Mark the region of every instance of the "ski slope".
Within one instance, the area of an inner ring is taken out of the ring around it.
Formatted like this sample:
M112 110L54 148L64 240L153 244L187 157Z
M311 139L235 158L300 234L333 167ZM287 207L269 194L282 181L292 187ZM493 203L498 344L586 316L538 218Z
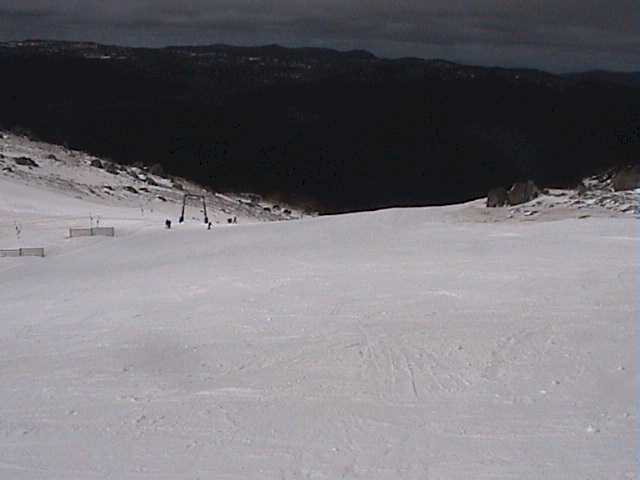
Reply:
M488 221L479 202L451 207L390 210L296 221L215 226L210 232L195 222L164 230L165 211L141 214L137 206L94 204L84 198L0 177L0 247L47 246L46 258L0 258L0 479L67 479L637 479L635 441L637 430L637 223L631 216L578 218L576 211L550 221ZM117 238L65 238L69 226L86 221L87 213L99 211L105 226L115 225ZM15 237L14 222L22 223L21 239Z

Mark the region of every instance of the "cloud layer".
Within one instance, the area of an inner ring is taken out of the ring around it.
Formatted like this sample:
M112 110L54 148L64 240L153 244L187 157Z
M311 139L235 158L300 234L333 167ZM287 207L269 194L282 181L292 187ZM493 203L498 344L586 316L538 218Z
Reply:
M0 0L0 41L33 38L79 39L122 44L160 46L171 44L220 43L255 44L276 42L294 46L306 45L368 49L382 56L402 56L441 57L471 63L537 67L557 71L603 68L640 71L640 11L635 0L440 0L350 0L134 0Z

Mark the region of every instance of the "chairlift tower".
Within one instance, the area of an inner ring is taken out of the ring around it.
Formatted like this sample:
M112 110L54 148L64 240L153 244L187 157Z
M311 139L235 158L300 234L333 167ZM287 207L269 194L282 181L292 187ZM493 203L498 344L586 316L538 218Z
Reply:
M187 201L189 199L194 199L202 201L204 216L204 223L207 224L209 223L207 213L205 195L200 195L188 193L184 195L181 215L179 219L179 223L184 223L184 218Z

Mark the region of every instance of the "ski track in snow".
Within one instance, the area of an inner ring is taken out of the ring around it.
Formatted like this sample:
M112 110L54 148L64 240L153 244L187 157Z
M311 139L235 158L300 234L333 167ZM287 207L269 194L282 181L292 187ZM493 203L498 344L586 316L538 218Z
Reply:
M632 217L489 224L467 221L476 204L439 208L403 209L286 222L225 226L210 231L192 223L165 230L161 211L141 217L138 206L102 205L103 217L116 227L117 238L64 238L69 225L84 218L90 203L52 190L0 177L0 246L14 243L14 218L21 218L23 238L50 247L47 258L0 258L0 479L540 479L636 479L634 440L636 433L636 331L637 225Z

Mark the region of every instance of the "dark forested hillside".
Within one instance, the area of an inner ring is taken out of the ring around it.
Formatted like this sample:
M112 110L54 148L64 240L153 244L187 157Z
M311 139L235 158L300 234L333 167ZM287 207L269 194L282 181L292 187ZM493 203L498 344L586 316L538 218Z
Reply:
M86 44L49 42L27 42L0 45L0 127L28 129L44 140L66 144L125 162L161 163L169 172L187 176L222 190L249 190L309 202L328 212L356 210L395 205L421 205L459 201L485 194L487 189L529 177L545 185L567 184L598 168L640 161L640 89L629 83L598 81L578 76L560 77L536 71L472 67L445 62L415 59L385 60L361 51L343 52L321 49L287 49L276 46L246 48L222 46L133 49Z

